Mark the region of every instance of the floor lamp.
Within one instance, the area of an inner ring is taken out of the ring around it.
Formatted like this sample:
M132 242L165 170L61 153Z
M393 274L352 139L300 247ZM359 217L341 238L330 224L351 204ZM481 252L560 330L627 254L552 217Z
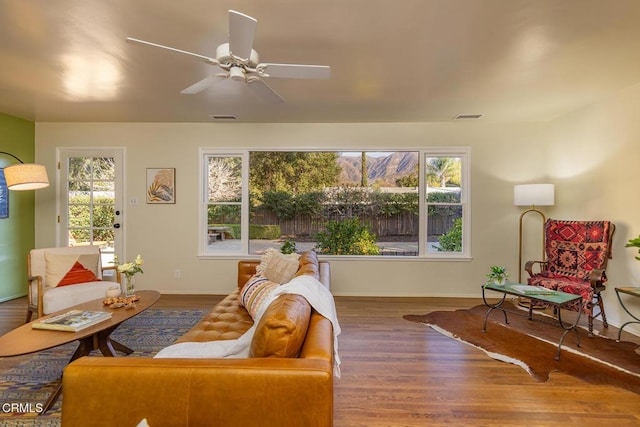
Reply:
M25 163L13 154L4 151L0 151L1 155L9 156L18 161L20 163L0 168L0 219L9 217L9 196L7 190L32 190L47 187L49 182L45 166L31 163Z
M12 157L20 163L4 167L4 177L6 181L6 185L9 190L33 190L43 188L49 186L49 182L45 166L33 163L25 163L16 156L10 153L1 150L0 153Z
M554 184L526 184L524 185L514 185L514 205L519 206L528 206L529 208L520 215L519 224L519 261L518 282L522 284L522 258L523 236L523 220L526 215L531 212L535 212L541 216L543 225L542 230L542 256L541 260L545 261L545 233L544 224L546 221L545 215L539 210L535 206L554 206Z

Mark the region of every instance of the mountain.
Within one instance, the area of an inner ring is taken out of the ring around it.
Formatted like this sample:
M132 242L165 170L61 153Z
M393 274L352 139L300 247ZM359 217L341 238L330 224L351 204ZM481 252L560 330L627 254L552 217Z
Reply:
M395 186L395 182L398 178L409 175L415 172L418 162L418 152L395 152L386 156L378 157L367 156L367 174L370 185L379 182L387 186ZM338 156L337 163L342 169L339 180L340 185L359 185L361 182L361 156Z

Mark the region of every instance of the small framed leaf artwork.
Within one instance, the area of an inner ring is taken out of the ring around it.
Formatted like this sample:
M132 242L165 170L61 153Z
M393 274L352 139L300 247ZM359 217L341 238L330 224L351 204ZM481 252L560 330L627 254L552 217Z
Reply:
M146 168L146 179L147 183L146 200L147 204L175 204L175 168Z

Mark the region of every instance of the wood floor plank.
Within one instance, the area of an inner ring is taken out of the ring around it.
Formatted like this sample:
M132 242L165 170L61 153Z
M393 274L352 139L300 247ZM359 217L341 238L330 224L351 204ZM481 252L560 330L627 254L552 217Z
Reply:
M531 426L570 425L597 425L640 426L640 395L614 387L591 385L564 374L554 372L547 383L536 382L520 367L490 359L481 351L446 337L425 326L402 319L403 314L423 314L431 311L467 308L481 303L480 299L424 298L388 298L336 297L336 306L343 333L339 338L339 349L342 361L342 379L335 379L335 397L334 418L336 427L419 426ZM221 300L222 296L196 295L163 295L154 307L208 309ZM0 304L0 333L4 333L22 324L26 311L26 300L22 298ZM618 333L611 326L607 334Z

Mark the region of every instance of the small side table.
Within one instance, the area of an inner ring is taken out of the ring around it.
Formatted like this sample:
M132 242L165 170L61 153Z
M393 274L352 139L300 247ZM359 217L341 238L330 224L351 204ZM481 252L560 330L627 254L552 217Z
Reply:
M640 319L630 312L628 308L626 307L620 294L622 293L633 296L640 299L640 287L621 287L619 288L615 288L616 294L621 306L625 311L628 314L634 319L625 323L620 327L617 340L619 343L621 336L621 334L625 326L636 323L636 324L640 324Z

